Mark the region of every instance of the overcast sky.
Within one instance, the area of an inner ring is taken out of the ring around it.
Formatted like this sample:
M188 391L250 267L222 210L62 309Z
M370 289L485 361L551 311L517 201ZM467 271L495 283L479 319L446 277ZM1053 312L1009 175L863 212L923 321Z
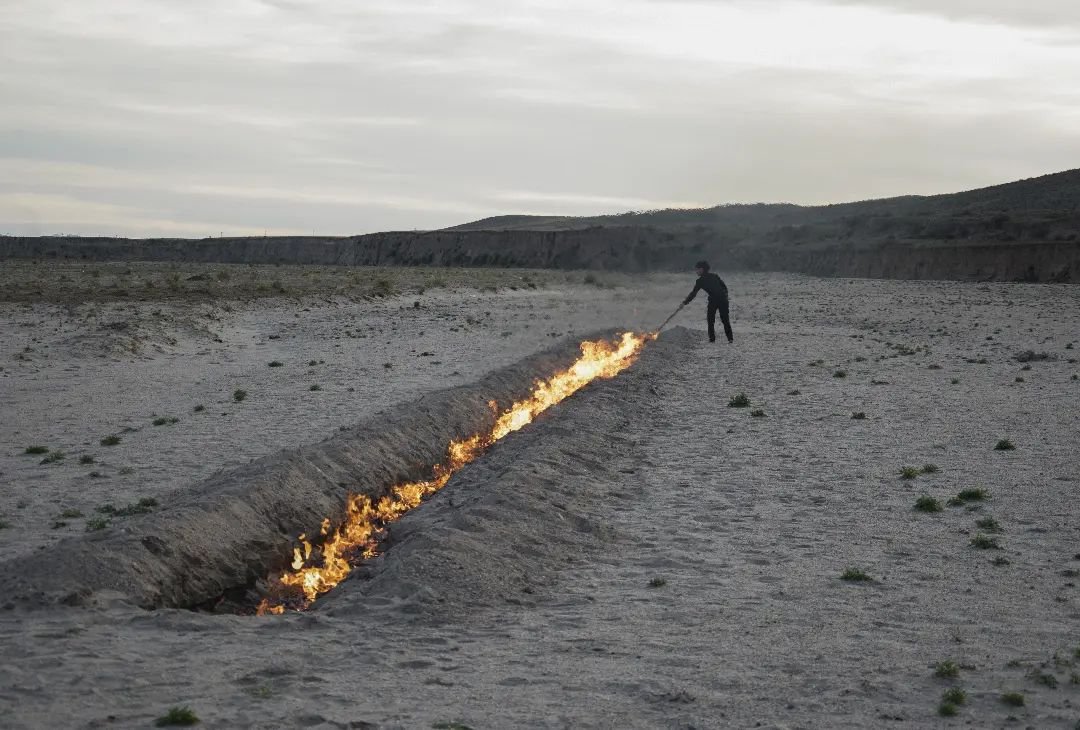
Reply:
M1080 2L1076 0L577 0L362 0L0 0L0 233L204 236L274 233L338 234L439 227L503 213L588 214L730 202L783 201L812 204L912 193L947 193L1080 166Z

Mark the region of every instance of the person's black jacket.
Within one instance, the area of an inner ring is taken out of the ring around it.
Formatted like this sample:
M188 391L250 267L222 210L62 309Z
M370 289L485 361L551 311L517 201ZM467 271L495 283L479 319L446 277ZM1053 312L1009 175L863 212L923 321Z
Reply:
M709 272L699 277L696 281L694 288L684 301L684 306L694 299L699 290L704 290L708 295L710 300L717 302L726 301L728 296L727 288L724 282L717 274Z

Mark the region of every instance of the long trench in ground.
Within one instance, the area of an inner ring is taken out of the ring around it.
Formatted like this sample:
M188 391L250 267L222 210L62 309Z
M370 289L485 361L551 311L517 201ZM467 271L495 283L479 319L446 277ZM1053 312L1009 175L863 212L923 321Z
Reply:
M370 416L321 443L273 454L231 471L225 471L173 495L158 512L130 519L108 530L66 539L28 558L0 563L0 591L8 601L32 606L52 604L93 605L102 595L121 596L144 608L243 608L264 585L266 578L288 567L298 534L318 535L324 519L341 520L349 494L363 493L378 499L396 484L430 478L432 466L444 460L448 444L491 429L497 416L490 403L500 410L530 394L535 383L567 368L580 355L579 340L567 341L487 375L471 384L434 392ZM582 339L614 341L615 330L591 333Z

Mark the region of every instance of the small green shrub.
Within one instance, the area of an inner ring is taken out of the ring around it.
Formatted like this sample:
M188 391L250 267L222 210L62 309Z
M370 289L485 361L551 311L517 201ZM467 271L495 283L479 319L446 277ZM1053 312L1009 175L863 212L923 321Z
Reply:
M1051 689L1056 689L1058 686L1058 680L1055 675L1045 672L1044 673L1034 669L1029 676L1034 681Z
M86 522L86 531L89 532L100 531L106 529L109 525L108 519L99 517L88 518Z
M37 445L25 447L24 454L32 455L36 455L45 454L49 452L49 447Z
M153 498L143 498L138 501L119 508L110 503L103 504L95 508L95 511L107 515L117 517L126 517L136 515L149 513L160 504Z
M121 436L114 434L101 438L100 444L104 446L113 446L119 444L121 441Z
M942 701L956 705L961 705L966 703L967 697L966 692L962 689L958 687L952 687L947 689L943 692Z
M248 394L246 390L240 389L236 389L233 393L233 400L238 403L246 399Z
M958 709L955 704L948 702L943 702L939 704L938 711L939 716L950 717L954 716L958 713Z
M173 425L180 421L175 417L158 417L153 420L152 424L155 426Z
M274 368L281 367L283 366L283 362L275 360L268 363L268 367Z
M989 497L989 493L985 490L980 488L968 488L961 491L954 497L948 501L948 506L960 506L970 502L976 502L985 500Z
M740 393L729 400L728 406L734 408L744 408L750 406L751 402L748 396L744 393Z
M923 495L916 500L914 508L917 511L928 513L935 513L943 511L943 508L940 502L936 499L928 495Z
M978 533L973 537L971 538L970 545L978 549L1000 549L1000 546L995 538L986 535L982 533Z
M380 277L375 280L372 290L372 294L379 297L390 296L395 293L395 288L393 280L388 277Z
M1021 707L1025 705L1025 698L1023 694L1019 692L1008 692L1001 695L1001 701L1007 705L1017 707Z
M865 420L866 416L865 412L853 412L851 415L851 419L856 420Z
M159 727L170 726L188 726L197 724L201 721L192 710L184 705L184 707L174 706L169 709L164 716L157 718L155 725Z
M194 406L193 411L196 412L201 412L205 410L205 406L201 404L197 404L199 405Z
M95 463L95 457L91 455L85 454L80 456L79 463L84 465L89 464Z
M852 582L869 582L873 580L867 573L856 567L847 567L840 576L842 580Z
M1038 361L1057 360L1056 356L1046 352L1041 352L1037 353L1032 350L1027 350L1021 352L1014 356L1014 358L1017 362L1024 363L1028 363L1034 361Z
M834 371L833 376L835 378L847 378L847 372L843 369Z
M650 580L648 585L653 588L657 588L665 586L667 583L666 579L659 577L655 577Z
M1000 524L997 520L990 516L986 516L976 521L976 526L982 530L991 533L999 533L1003 531Z
M932 463L927 463L922 467L921 472L924 474L931 474L939 472L940 468L936 465Z
M309 391L320 391L322 387L318 384L313 384L309 387Z
M914 479L921 473L919 468L910 466L903 466L900 471L899 474L902 479L909 480Z
M761 409L755 409L750 412L751 417L765 417L766 415L765 411Z
M788 392L787 395L792 396L796 396L801 395L801 391L797 389L795 389Z
M935 666L934 676L941 678L954 678L959 675L960 667L954 660L944 660Z
M1004 451L1011 450L1015 450L1015 445L1010 440L1006 439L1000 439L994 447L994 450L999 450Z
M38 463L43 464L49 464L58 462L63 460L66 456L64 452L58 450L49 453Z

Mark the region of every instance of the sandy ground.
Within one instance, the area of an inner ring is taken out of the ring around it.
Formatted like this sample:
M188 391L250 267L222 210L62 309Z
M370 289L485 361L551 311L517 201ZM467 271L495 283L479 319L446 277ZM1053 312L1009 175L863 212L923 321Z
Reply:
M930 727L1075 727L1080 720L1080 521L1076 504L1080 462L1080 364L1080 290L1077 286L824 280L786 275L730 275L736 344L705 343L700 301L674 322L687 325L652 344L628 373L592 386L456 475L442 492L392 528L392 545L363 580L349 580L305 614L255 618L138 610L117 599L92 609L8 609L0 614L0 704L11 727L148 727L172 705L188 705L211 727ZM154 498L166 509L171 494L214 472L284 447L316 441L363 415L511 362L562 337L606 326L655 327L689 288L690 276L624 279L614 288L585 285L578 274L511 290L478 280L368 300L353 293L231 300L177 297L121 303L19 300L0 305L0 400L4 449L0 457L0 541L9 560L92 526L99 506ZM912 509L920 494L942 501L976 486L989 498L928 515ZM962 686L968 698L952 719L937 715L943 690ZM22 452L33 444L66 453L55 463ZM901 480L900 468L928 464L940 470ZM874 580L852 584L839 576L853 566ZM979 533L998 541L999 550L971 546ZM1027 349L1049 356L1024 365L1014 357ZM936 666L954 661L958 677L936 677ZM1024 694L1022 708L1001 702L1005 691ZM727 407L739 392L749 396L751 408ZM1005 437L1016 450L993 449Z

